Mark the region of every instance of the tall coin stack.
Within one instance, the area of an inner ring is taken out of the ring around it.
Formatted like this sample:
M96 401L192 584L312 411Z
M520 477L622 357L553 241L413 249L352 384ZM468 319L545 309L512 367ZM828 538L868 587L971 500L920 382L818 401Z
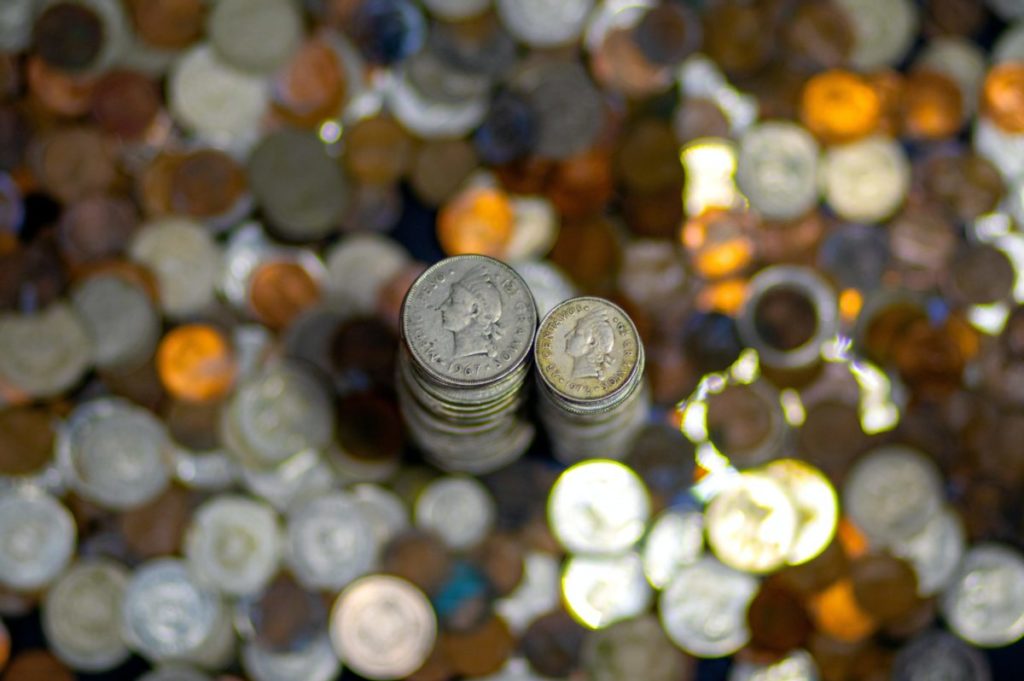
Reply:
M412 285L404 301L401 316L402 350L399 354L397 385L399 400L412 437L432 462L444 469L478 474L495 470L521 456L532 440L535 428L521 416L526 396L525 385L530 375L531 346L537 324L536 306L527 285L513 269L494 259L478 255L463 255L445 259L425 271Z
M551 438L554 455L565 463L573 463L586 458L622 459L627 453L631 441L644 422L649 404L649 393L644 380L644 351L635 325L622 309L606 300L593 297L578 297L563 302L552 309L541 322L535 343L536 370L540 396L539 411L541 420Z

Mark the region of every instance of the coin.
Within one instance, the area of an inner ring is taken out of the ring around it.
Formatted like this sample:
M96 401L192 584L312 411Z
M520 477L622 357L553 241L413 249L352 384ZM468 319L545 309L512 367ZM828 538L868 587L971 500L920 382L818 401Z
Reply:
M855 39L851 61L858 69L867 70L897 63L911 47L918 28L919 19L916 5L905 0L889 3L882 0L838 0L838 4L848 15L853 25Z
M301 14L296 6L286 0L261 0L257 2L242 0L228 0L214 4L207 18L207 34L214 49L231 65L246 71L258 73L269 73L282 66L297 47L302 34Z
M119 516L117 526L127 545L134 555L144 560L177 553L180 549L190 514L190 501L188 493L179 487L171 486L162 494L143 506L124 512Z
M817 170L818 148L812 136L798 125L784 122L765 122L749 127L740 140L736 180L741 191L748 197L752 206L767 218L781 220L796 218L804 214L816 204L818 197Z
M66 663L79 671L100 672L112 669L126 660L129 653L120 636L121 604L129 573L122 565L106 559L88 559L79 561L60 577L47 593L42 610L43 629L53 652Z
M653 520L645 538L642 555L645 573L649 582L655 589L662 589L668 586L681 569L696 562L704 553L704 516L700 511L669 508Z
M757 591L757 580L753 577L725 566L712 557L704 557L695 564L683 568L661 594L658 607L661 624L668 637L683 650L698 657L722 657L732 654L747 643L750 635L745 616L747 608Z
M475 678L497 672L505 663L516 647L516 641L505 623L498 617L491 615L482 624L467 632L442 632L440 640L442 649L456 673Z
M267 326L273 329L282 329L287 327L304 312L308 310L318 302L321 296L320 286L313 272L306 269L301 262L273 259L256 266L249 278L249 301L252 311Z
M891 550L898 556L910 562L916 572L918 593L923 597L931 596L941 591L952 579L967 550L965 532L960 516L953 509L945 508L932 516L918 533L893 546Z
M128 0L127 5L134 25L141 39L154 47L173 50L186 47L201 37L207 6L202 0Z
M848 220L860 222L878 222L892 215L904 201L908 192L910 180L910 168L904 151L894 141L876 136L826 150L820 167L825 198L829 205L842 217Z
M333 650L327 634L322 634L315 637L299 650L281 653L267 650L254 642L249 642L244 645L241 652L242 666L248 676L257 681L283 681L294 678L301 678L308 681L329 681L337 677L341 668L341 664Z
M42 650L29 650L15 656L3 677L4 681L73 681L75 677L70 670L49 652Z
M31 487L19 488L0 490L0 584L16 591L30 592L40 590L54 580L66 568L75 552L76 530L71 513L51 495Z
M624 553L619 555L588 556L580 555L570 557L564 565L562 573L562 598L568 611L583 625L592 629L604 628L617 622L635 617L647 610L652 600L652 591L644 576L642 562L635 553Z
M850 142L866 137L878 128L882 112L882 103L878 94L867 79L854 72L841 69L833 69L811 77L805 84L801 96L800 118L809 130L824 143L833 144Z
M581 34L585 21L593 6L593 0L572 0L555 6L539 0L529 0L525 2L517 2L513 0L497 0L497 9L502 22L512 35L524 43L536 47L552 47L570 42Z
M374 533L374 527L356 499L346 492L337 491L314 498L302 504L288 514L287 545L285 559L300 582L307 588L336 591L370 571L376 563L382 545Z
M445 252L453 256L476 253L496 258L503 256L512 236L514 213L508 195L500 189L483 187L471 187L455 196L442 207L438 217L438 238Z
M156 357L157 367L162 384L175 397L192 402L205 402L223 397L233 384L236 372L236 365L231 348L221 331L214 327L200 324L186 324L175 328L168 332L160 342Z
M159 335L160 317L152 301L142 289L115 275L99 275L87 278L71 292L71 303L85 326L92 340L94 361L99 369L127 369L136 368L152 356Z
M450 548L457 551L471 549L484 540L493 529L496 512L494 499L481 483L471 478L462 476L444 476L434 481L421 491L416 500L414 511L414 523L422 529L436 532Z
M900 650L893 662L892 679L896 681L907 681L944 675L948 678L966 681L989 681L992 677L988 661L981 653L947 632L933 629L917 636Z
M0 478L30 478L43 473L52 462L54 437L58 422L54 415L41 408L25 407L10 407L0 410Z
M424 663L433 647L436 634L436 618L428 600L416 587L402 579L383 575L371 575L352 583L339 595L332 610L330 628L331 644L345 665L368 679L398 679L412 674Z
M974 645L984 647L1000 647L1018 641L1024 633L1024 560L1016 550L995 543L982 543L974 546L968 551L941 600L941 608L946 621L957 636Z
M219 247L199 224L185 218L172 217L152 221L144 225L134 238L129 249L132 259L148 267L156 276L160 293L160 303L165 313L173 317L181 317L198 312L213 302L216 281L221 269L221 253Z

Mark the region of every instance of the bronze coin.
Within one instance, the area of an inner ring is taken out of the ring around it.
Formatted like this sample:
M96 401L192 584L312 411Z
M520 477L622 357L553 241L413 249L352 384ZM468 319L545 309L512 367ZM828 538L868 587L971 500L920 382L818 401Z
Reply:
M439 640L438 640L426 661L419 670L406 677L405 681L450 681L456 674Z
M471 677L482 676L497 673L505 663L515 648L515 639L502 619L492 615L478 627L468 632L442 632L441 637L441 644L456 673Z
M67 276L53 239L47 234L27 246L0 256L0 309L19 309L44 307L55 301L64 291L67 284Z
M777 579L787 588L805 598L813 594L821 592L844 577L847 573L849 562L841 544L838 540L834 539L818 556L807 562L800 565L786 567L777 574Z
M181 549L184 535L190 521L190 495L186 490L172 485L155 499L140 507L122 513L118 518L118 527L129 549L141 560L175 554Z
M544 676L555 677L567 677L578 667L584 642L586 638L586 629L579 624L564 610L560 609L534 620L522 635L520 646L523 653L533 670Z
M66 207L57 226L58 243L62 255L73 266L96 262L123 254L138 228L139 217L133 203L124 198L110 195L98 194L81 199Z
M274 81L273 102L276 113L290 123L301 126L310 127L336 115L342 106L346 93L346 74L336 51L326 39L314 36L297 49L286 66L281 70Z
M170 182L170 207L174 213L185 214L200 218L213 218L230 211L244 195L247 189L246 172L230 155L215 149L202 149L186 155L172 168Z
M139 139L147 132L161 111L161 93L156 83L149 77L139 72L123 70L116 70L104 74L96 83L93 91L92 114L100 128L106 132L130 140Z
M337 407L337 438L343 450L354 458L369 462L380 461L384 462L397 460L401 456L405 443L402 419L397 407L393 402L373 393L365 392L346 395L338 399Z
M396 537L385 547L380 564L380 571L406 579L418 587L428 595L436 594L449 578L454 564L451 556L440 538L432 534L410 531Z
M135 369L114 371L110 370L99 373L99 377L112 393L133 401L153 411L158 411L166 395L154 362L152 358Z
M923 176L925 190L929 198L947 211L951 217L963 222L969 222L981 215L994 210L1006 190L997 168L986 158L971 153L954 155L937 155L926 161L921 171Z
M33 50L53 67L70 72L82 71L89 68L101 52L105 38L103 23L94 11L84 3L66 2L58 2L45 9L35 21L33 36Z
M1013 291L1016 275L1015 266L1003 251L989 244L977 244L962 248L952 262L952 282L967 304L988 304L1007 299Z
M884 553L869 553L854 560L850 566L850 574L857 603L871 616L881 621L890 621L905 616L918 606L917 579L913 569L907 562Z
M728 386L720 393L709 395L707 402L707 427L710 440L727 456L735 460L737 466L742 468L758 462L747 458L763 449L772 435L773 428L777 427L775 412L779 412L781 408L770 401L765 393L754 389L749 385L738 384Z
M498 597L508 595L521 583L524 573L524 549L522 543L512 536L502 533L493 533L488 535L474 553L474 562L486 576L493 591Z
M49 652L42 650L29 650L18 654L14 657L2 678L2 681L75 681L75 675Z
M395 357L398 347L398 338L395 332L380 320L373 317L356 317L341 323L333 336L330 347L332 366L342 383L353 387L362 385L381 386L389 386L394 383Z
M249 301L253 311L267 326L279 330L288 326L296 317L319 301L321 294L320 286L308 271L298 263L285 261L272 261L259 266L252 274L249 284Z
M846 11L833 0L802 0L783 27L786 50L785 57L797 66L816 70L837 68L846 64L855 42L854 27Z
M810 618L801 601L795 593L783 585L782 580L770 578L763 582L759 591L750 604L747 613L747 620L751 635L751 645L758 649L781 655L803 646L813 629Z
M207 3L203 0L127 0L127 5L131 18L140 38L146 43L154 47L173 50L183 48L198 40L203 33Z
M804 423L797 432L796 443L800 457L816 466L826 473L831 480L838 484L843 478L856 456L867 449L872 439L862 430L858 405L834 400L824 400L806 406Z
M615 169L620 180L630 189L644 193L651 193L670 187L681 187L683 180L683 169L679 159L678 143L673 132L667 124L648 119L644 119L624 134L615 158Z
M704 41L703 50L731 77L750 76L766 65L771 57L774 44L774 36L764 28L772 23L764 6L768 3L748 4L739 0L727 0L713 4L704 15Z
M95 91L95 80L90 77L69 74L54 67L38 56L32 56L27 59L26 78L30 93L46 110L60 116L73 117L82 116L88 112L92 103Z
M30 407L13 407L0 410L0 475L11 476L20 476L31 475L41 471L52 461L55 433L54 416L42 409Z
M557 164L546 185L546 193L558 212L567 220L581 220L600 214L611 199L614 192L614 179L610 154L598 148L594 148L561 161Z

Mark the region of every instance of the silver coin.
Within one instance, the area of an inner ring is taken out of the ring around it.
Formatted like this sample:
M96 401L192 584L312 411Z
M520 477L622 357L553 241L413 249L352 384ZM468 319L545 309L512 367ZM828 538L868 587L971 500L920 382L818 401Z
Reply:
M418 366L440 383L462 387L474 387L504 378L527 360L537 320L535 304L526 284L510 267L485 256L466 255L445 259L425 271L410 288L402 308L401 329L408 348Z
M904 202L910 188L911 168L905 152L896 141L878 135L847 144L831 147L825 151L820 168L821 180L826 201L844 219L856 222L881 222L895 213Z
M550 261L542 260L527 260L513 263L513 268L517 271L527 284L535 300L539 315L542 319L552 309L560 303L578 295L575 285L568 276Z
M383 93L388 109L407 130L427 140L441 138L460 138L466 136L485 119L490 99L483 93L460 102L449 102L434 97L416 87L407 68L401 65L394 75L384 82Z
M991 681L991 672L987 661L983 654L945 631L931 630L918 635L903 647L893 660L891 676L892 681Z
M997 64L1012 61L1019 61L1024 59L1024 21L1018 20L1000 34L992 49L992 61Z
M818 201L817 167L819 151L817 143L809 132L798 124L782 121L766 121L748 128L740 140L736 180L741 190L751 202L751 206L769 219L785 220L799 217L811 209Z
M437 533L449 548L459 552L472 549L485 539L493 527L497 511L495 501L485 486L475 479L464 476L444 476L430 483L417 497L414 510L414 522L419 528Z
M605 115L604 101L585 70L578 63L566 61L543 61L530 65L513 79L512 87L524 92L538 119L538 134L534 152L539 156L554 159L564 159L579 153L592 146L604 125Z
M534 672L525 658L515 655L508 659L503 668L494 674L481 677L475 677L475 681L565 681L562 679L552 679L551 677L541 676Z
M120 624L122 598L127 584L129 571L121 565L108 559L98 558L79 561L60 577L47 592L42 609L42 626L51 649L58 658L77 670L94 673L110 670L124 662L130 654L121 637Z
M758 588L758 580L752 576L732 569L708 556L691 565L684 567L662 593L659 602L659 612L662 625L669 638L684 650L698 657L712 658L730 655L746 644L750 635L746 620L746 611Z
M642 561L635 553L625 553L617 556L591 556L579 555L570 557L565 564L562 574L562 595L566 607L575 618L589 628L600 629L640 615L651 606L652 590L644 575Z
M161 322L159 314L148 296L138 287L130 283L122 277L114 275L99 275L87 279L71 292L71 302L93 341L93 355L96 365L102 369L134 369L152 357L161 333Z
M81 318L66 303L56 303L37 313L26 315L8 313L0 315L0 375L9 383L33 397L43 398L55 396L69 389L81 380L93 359L92 342Z
M251 494L269 503L280 512L286 513L302 499L325 493L337 486L338 481L331 467L325 463L319 452L312 450L305 450L277 467L269 469L257 469L241 466L241 481L244 488Z
M434 647L437 631L436 617L428 599L419 589L403 579L385 575L370 575L352 583L338 597L331 612L330 633L332 646L344 664L361 676L374 680L398 679L410 675L421 667Z
M863 531L871 543L879 548L897 545L924 529L930 519L939 512L943 498L941 474L935 464L918 451L905 446L891 445L874 449L856 462L848 474L842 490L842 504L846 513L859 529Z
M670 509L655 518L645 539L642 555L647 578L655 588L661 589L668 585L681 569L696 562L702 556L704 549L704 515L699 511L693 510L689 511Z
M135 571L124 594L121 622L125 642L134 650L152 660L186 659L200 651L211 637L222 620L222 605L215 593L199 585L190 574L184 561L171 558L162 558L145 563Z
M292 681L298 679L305 681L329 681L336 678L341 668L341 664L331 646L329 638L325 632L297 651L281 652L268 651L255 642L246 643L241 652L241 661L246 674L255 681Z
M819 681L820 677L818 667L813 657L806 650L795 650L779 660L769 663L760 664L755 662L737 661L730 669L727 681Z
M164 424L148 411L120 398L103 398L79 404L58 432L56 448L59 466L73 489L88 500L110 509L127 510L144 504L158 496L169 485L172 461L168 436Z
M383 286L411 262L409 255L398 243L389 238L374 233L355 233L344 237L329 249L325 257L327 276L325 284L328 295L339 300L353 303L360 312L373 312L376 308L379 294Z
M27 47L31 41L33 25L38 4L36 0L11 0L0 6L0 48L7 52L17 52Z
M677 681L688 678L693 666L692 661L667 638L658 621L653 615L642 615L635 618L621 621L606 628L588 633L581 652L582 667L586 670L591 681L617 681L628 678L641 678L647 681Z
M983 647L1000 647L1016 642L1024 635L1024 560L1018 551L1000 544L984 543L975 546L968 551L956 574L945 591L940 602L942 612L950 628L957 636L971 644Z
M271 73L284 65L301 41L303 30L301 12L292 0L220 0L214 4L207 19L207 33L212 46L226 62L245 71L260 73Z
M502 22L512 35L522 42L535 47L550 47L571 42L581 36L586 20L594 6L594 0L564 0L554 3L547 0L497 0L497 9Z
M15 591L33 592L43 588L57 577L66 567L74 554L77 532L71 513L51 495L31 487L14 487L0 491L0 584Z
M336 491L312 499L298 506L288 517L286 561L301 584L310 589L338 591L354 580L370 572L378 557L379 547L372 525L364 515L359 504L354 497L346 492Z
M852 20L855 40L851 61L858 69L866 71L898 63L911 47L917 34L919 18L916 6L911 0L839 0L839 5Z
M939 36L929 42L914 66L935 70L952 78L957 84L960 91L963 105L963 116L965 120L976 112L979 93L984 80L987 66L987 57L984 51L973 42L963 38ZM994 61L1000 61L998 57L999 42L994 49Z
M207 231L198 223L187 218L169 217L146 223L135 236L129 248L131 258L150 269L156 277L160 295L160 303L165 313L172 317L188 316L202 311L214 302L216 285L221 272L222 262L220 248Z
M953 577L967 549L965 532L962 521L956 511L947 507L931 517L921 531L902 542L894 545L891 549L894 554L909 561L917 574L918 593L925 598L934 595L941 591Z
M184 554L196 578L205 585L229 595L238 596L259 592L266 586L277 571L283 543L279 523L273 508L255 500L237 495L218 495L204 502L194 513L185 538Z
M550 554L534 551L526 554L524 558L524 567L523 576L519 584L512 593L495 601L495 612L506 622L513 633L522 634L531 622L539 616L550 612L558 605L560 597L560 571L559 560Z

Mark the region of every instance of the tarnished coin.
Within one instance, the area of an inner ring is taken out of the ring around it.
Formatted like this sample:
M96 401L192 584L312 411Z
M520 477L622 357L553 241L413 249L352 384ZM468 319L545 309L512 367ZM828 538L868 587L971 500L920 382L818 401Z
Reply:
M671 643L654 615L642 615L635 618L624 620L588 635L582 650L582 664L591 681L620 681L627 678L642 678L646 681L684 681L691 678L694 670L694 662Z
M251 594L262 590L277 571L282 549L282 532L274 509L262 502L238 495L220 495L210 499L196 509L185 538L184 555L197 580L225 594L236 596Z
M302 504L288 515L287 544L285 560L298 580L307 588L336 591L370 571L376 563L381 545L374 531L374 527L357 498L347 492L336 491L314 498Z
M579 622L592 629L600 629L620 621L638 616L649 608L653 592L644 575L642 561L635 553L626 553L616 556L573 556L566 562L562 574L562 597L567 609Z
M921 531L938 512L943 498L942 479L937 466L918 451L904 446L893 445L878 448L870 452L856 462L848 474L842 492L843 508L848 516L872 543L881 547L897 545Z
M552 486L548 501L548 523L556 538L567 550L578 553L601 554L614 554L628 549L640 539L643 534L650 511L649 495L639 476L623 464L608 460L589 460L566 469ZM616 499L615 504L607 503L608 499Z
M150 222L143 226L132 241L130 252L132 259L148 267L156 276L160 294L160 303L165 313L173 318L197 313L213 302L217 280L220 275L222 259L220 248L205 229L198 223L185 218L169 217Z
M95 558L82 560L70 568L48 591L42 609L43 629L52 651L63 661L78 670L89 672L100 672L112 669L128 658L130 652L121 639L120 624L122 598L129 576L128 569L108 559Z
M941 679L951 681L990 681L992 677L988 661L983 654L947 632L938 630L931 630L917 636L902 648L893 661L891 680L896 681L929 681L933 679Z
M631 319L622 309L606 300L590 297L582 297L565 301L550 311L539 327L535 344L535 357L540 378L558 396L570 401L583 402L601 400L613 396L627 384L637 370L642 352L639 335Z
M76 528L71 513L51 495L30 487L0 490L0 584L16 591L36 591L46 586L65 569L75 552Z
M1016 642L1024 635L1024 561L1019 552L1006 546L992 543L983 543L969 550L941 599L942 612L949 626L955 634L969 643L983 647L1000 647Z
M817 172L819 149L812 135L798 124L781 121L769 121L750 126L740 139L736 180L740 189L751 202L751 206L767 218L782 220L795 218L804 214L816 204L818 196Z
M93 359L92 341L82 319L66 303L56 303L41 311L27 315L8 313L0 314L0 376L15 387L34 397L44 398L56 395L72 387L83 377Z
M910 166L905 152L896 141L878 136L873 136L848 144L829 148L823 156L820 175L826 201L842 217L848 220L862 222L879 222L891 216L903 203L909 190L911 175Z
M512 35L524 43L536 47L549 47L568 43L580 36L587 18L594 4L593 0L566 0L562 2L552 3L545 0L497 0L497 9L503 23Z
M160 317L152 301L141 288L117 275L98 275L87 279L71 292L71 302L92 338L94 361L99 369L135 369L152 356L160 333Z
M683 568L668 587L662 592L659 602L659 613L662 626L671 640L684 650L696 656L710 658L730 655L746 644L750 634L746 621L746 611L758 588L758 579L727 567L711 557L705 557L693 565Z
M658 590L667 586L683 567L694 563L702 556L704 549L704 516L699 510L668 509L655 519L646 535L642 556L648 581Z
M717 557L728 566L747 572L766 573L784 565L793 549L797 534L798 518L796 503L783 485L763 473L747 472L738 475L726 482L726 486L711 500L706 512L708 542Z
M493 529L496 513L495 501L485 486L477 480L464 476L445 476L430 483L417 497L414 512L414 522L421 529L436 532L450 548L457 551L470 549L482 542Z
M190 574L184 561L172 558L163 558L145 563L134 572L124 593L121 617L122 630L125 641L133 650L153 660L186 659L196 654L211 637L218 626L226 626L223 616L222 605L215 593L200 586Z
M464 255L443 260L425 271L412 286L403 305L401 324L402 334L418 367L438 383L462 387L480 386L507 377L527 360L537 321L535 304L526 284L514 270L500 262L484 256Z
M437 630L436 616L430 603L421 591L404 579L383 575L370 575L349 585L336 600L331 614L330 633L332 646L345 665L365 678L382 681L403 678L415 672L426 660L434 646Z

